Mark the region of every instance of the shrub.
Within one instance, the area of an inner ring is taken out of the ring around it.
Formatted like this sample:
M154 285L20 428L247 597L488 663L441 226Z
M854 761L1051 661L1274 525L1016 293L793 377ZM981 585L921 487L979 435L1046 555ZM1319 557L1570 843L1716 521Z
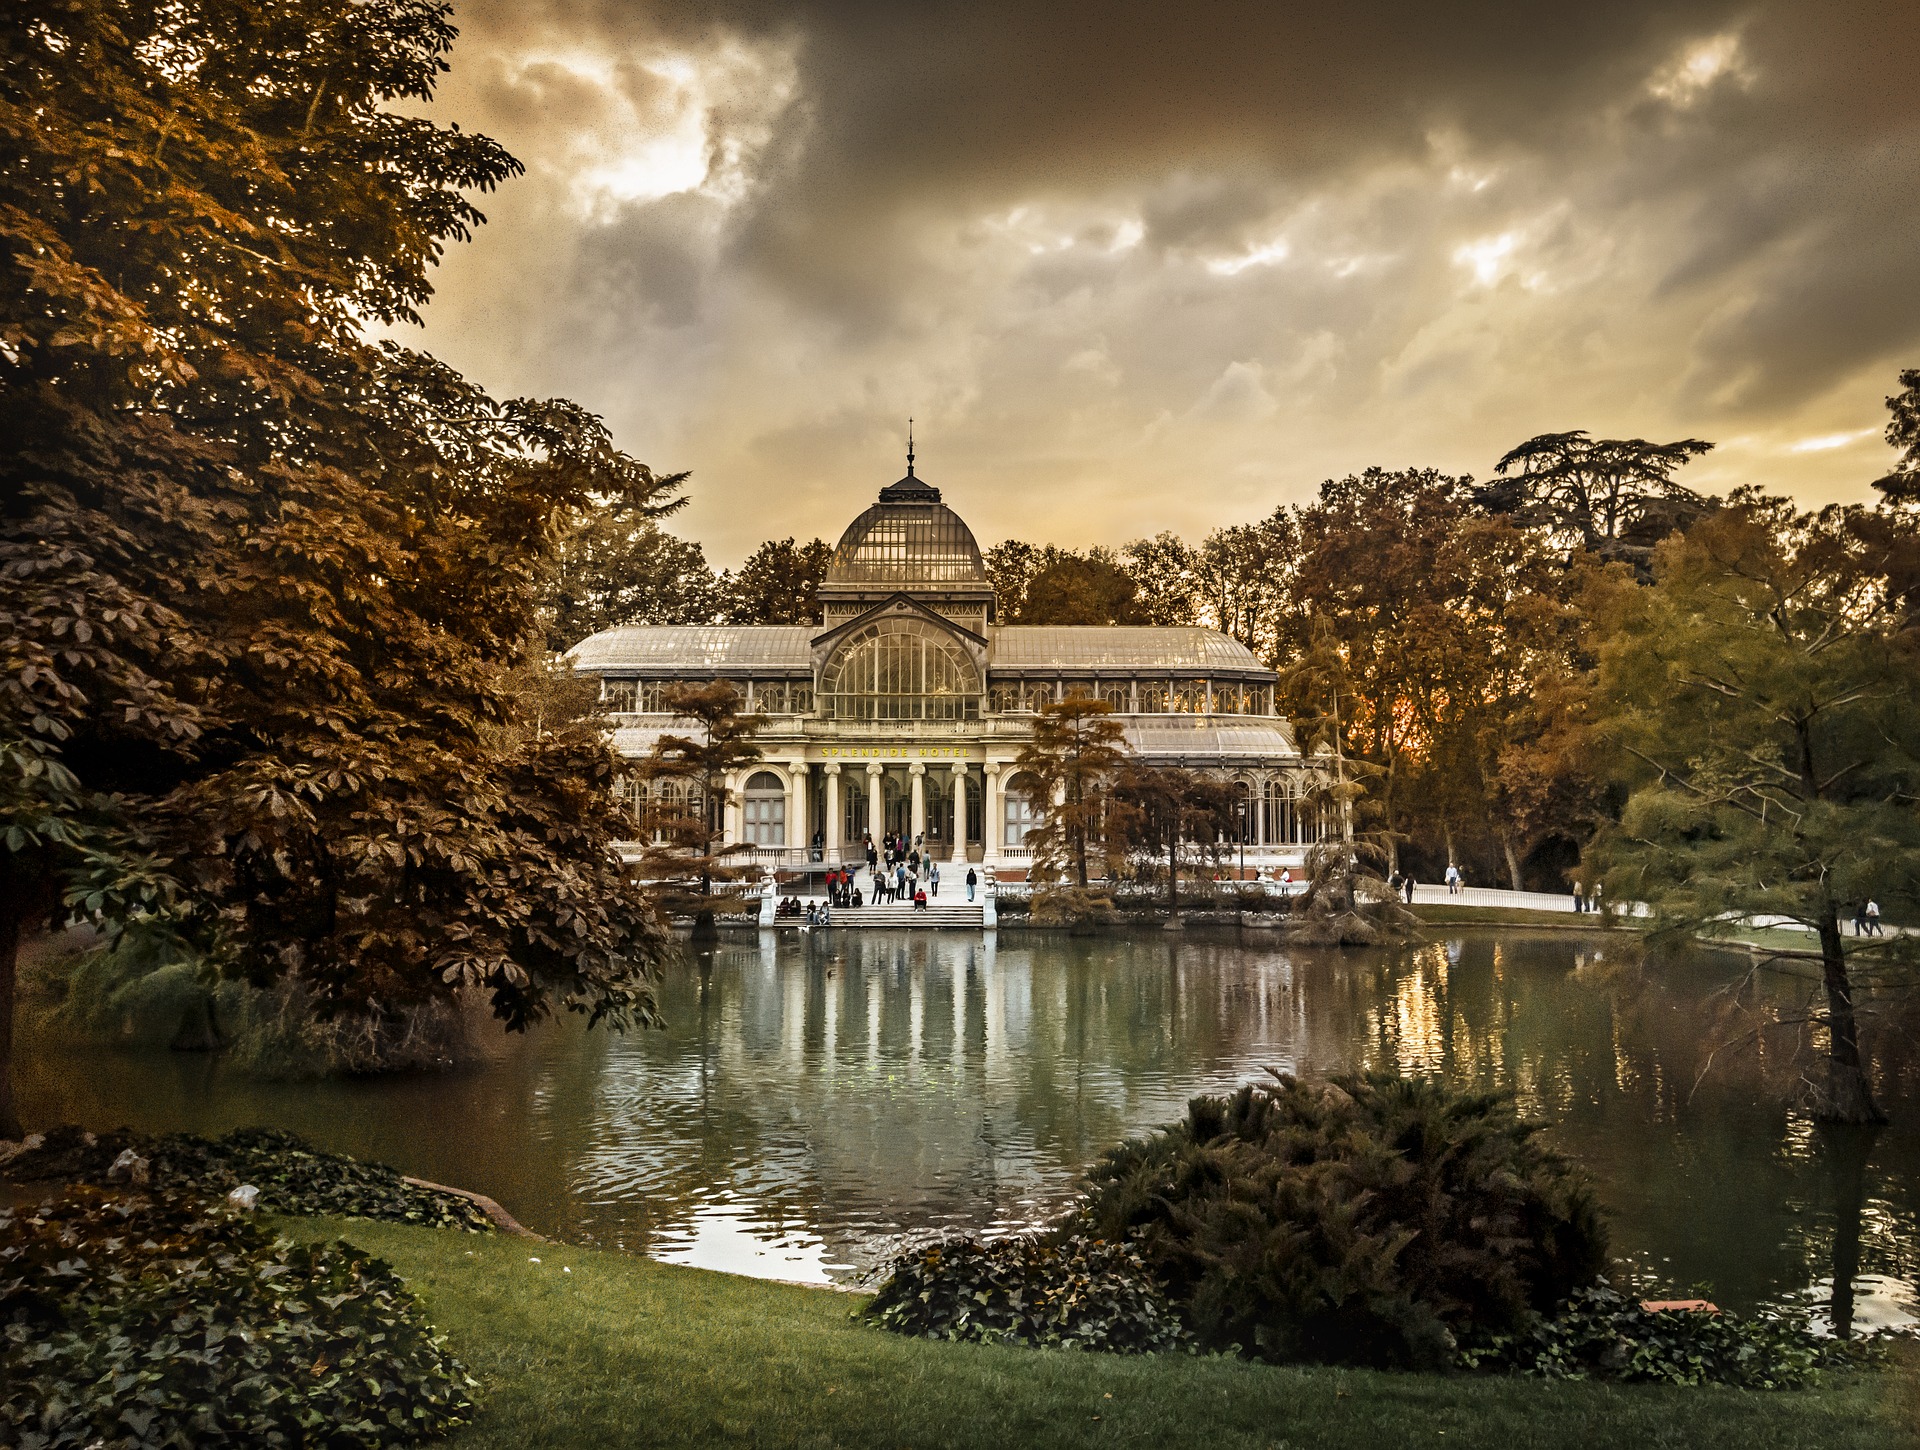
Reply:
M1569 1379L1597 1378L1682 1385L1723 1384L1752 1389L1792 1389L1812 1384L1822 1367L1859 1367L1885 1360L1885 1348L1870 1342L1836 1340L1814 1335L1803 1321L1772 1314L1745 1316L1713 1312L1644 1309L1639 1301L1601 1284L1579 1291L1557 1315L1539 1320L1517 1334L1492 1336L1462 1349L1463 1366Z
M1125 1246L1077 1237L1055 1242L1033 1237L1014 1237L983 1243L968 1239L948 1240L897 1259L877 1295L864 1312L870 1322L900 1333L929 1338L1130 1352L1153 1352L1179 1348L1184 1336L1177 1317L1137 1252Z
M254 1223L172 1195L114 1201L87 1196L29 1212L0 1210L0 1438L25 1450L94 1446L139 1450L149 1447L398 1446L448 1431L470 1417L474 1384L425 1323L416 1303L388 1266L345 1243L299 1247L273 1238Z
M479 995L376 1011L320 1017L306 989L291 980L266 987L217 978L205 963L162 937L129 931L99 949L36 963L22 984L27 1000L50 1027L82 1038L111 1040L145 1048L221 1049L240 1070L265 1078L296 1079L445 1067L476 1055L489 1012Z
M0 1181L106 1183L115 1160L128 1148L146 1161L147 1184L156 1189L190 1192L218 1199L243 1182L259 1188L261 1211L306 1216L342 1215L481 1231L494 1227L483 1210L466 1198L409 1184L390 1167L321 1151L292 1134L268 1128L242 1128L213 1141L184 1133L157 1137L123 1130L94 1136L71 1126L53 1129L0 1163Z
M1134 1241L1203 1346L1240 1348L1264 1358L1434 1368L1452 1365L1459 1337L1518 1333L1603 1274L1607 1242L1590 1186L1572 1165L1540 1144L1505 1095L1457 1092L1436 1081L1373 1075L1340 1077L1332 1087L1310 1087L1289 1077L1191 1101L1186 1121L1111 1149L1092 1170L1080 1230L1103 1238Z

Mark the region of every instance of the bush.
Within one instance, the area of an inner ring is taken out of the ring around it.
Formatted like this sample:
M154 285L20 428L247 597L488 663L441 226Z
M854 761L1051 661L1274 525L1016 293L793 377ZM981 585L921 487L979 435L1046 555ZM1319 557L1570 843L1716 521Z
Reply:
M1572 1164L1540 1145L1505 1095L1457 1092L1436 1081L1373 1075L1340 1077L1331 1087L1310 1087L1289 1077L1190 1102L1186 1121L1110 1150L1092 1170L1080 1230L1105 1239L1133 1241L1204 1347L1240 1347L1263 1358L1431 1368L1452 1366L1461 1337L1519 1333L1600 1277L1606 1266L1606 1237L1590 1187Z
M240 1129L214 1141L183 1133L158 1137L122 1130L97 1136L69 1126L51 1130L0 1163L0 1181L108 1184L113 1163L128 1149L145 1161L146 1186L219 1198L241 1183L260 1189L258 1208L266 1212L306 1216L351 1216L488 1232L494 1226L483 1210L466 1198L409 1184L392 1168L318 1150L293 1134L266 1128Z
M96 949L35 964L23 981L23 996L49 1027L84 1038L108 1040L145 1048L220 1049L241 1070L266 1078L295 1079L446 1067L475 1055L488 1013L479 997L425 1003L405 1008L319 1018L306 988L288 980L265 987L217 977L206 964L163 937L131 931Z
M1601 1284L1581 1291L1556 1316L1540 1319L1519 1334L1494 1336L1462 1349L1463 1366L1569 1379L1596 1378L1681 1385L1722 1384L1752 1389L1792 1389L1812 1384L1821 1368L1861 1367L1885 1360L1885 1348L1869 1342L1837 1340L1814 1335L1803 1321L1770 1314L1746 1317L1717 1312L1644 1309L1638 1301Z
M425 1324L417 1304L388 1266L345 1243L299 1247L273 1238L252 1222L172 1195L114 1201L88 1196L29 1212L0 1210L0 1433L24 1450L99 1446L106 1450L143 1450L147 1447L398 1446L448 1431L470 1417L474 1384Z
M1179 1320L1138 1254L1125 1246L1076 1237L1054 1242L1032 1237L1016 1237L981 1243L968 1239L950 1240L899 1258L865 1313L870 1322L900 1333L928 1338L1129 1352L1154 1352L1179 1348L1184 1337Z

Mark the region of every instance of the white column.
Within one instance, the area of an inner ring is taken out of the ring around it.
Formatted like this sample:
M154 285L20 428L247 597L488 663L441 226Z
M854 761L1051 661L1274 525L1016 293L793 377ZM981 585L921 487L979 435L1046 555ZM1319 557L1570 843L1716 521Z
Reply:
M885 833L882 782L884 767L875 761L867 766L869 792L868 807L868 832L876 849L880 846Z
M964 762L957 762L952 766L951 861L955 863L965 862L966 857L966 799L967 767Z
M923 762L915 761L909 767L911 795L910 826L910 845L920 842L925 834L925 791L924 780L926 768Z
M840 858L842 823L843 815L840 794L840 782L841 766L836 762L824 764L825 782L825 811L826 819L823 825L825 840L825 855L828 862L837 863Z
M804 760L790 764L788 772L789 789L788 830L788 848L798 848L805 856L810 852L811 832L808 815L810 777L808 764Z
M983 864L993 864L999 861L1004 838L1004 826L1000 793L1000 774L1002 767L1000 763L989 761L983 767Z

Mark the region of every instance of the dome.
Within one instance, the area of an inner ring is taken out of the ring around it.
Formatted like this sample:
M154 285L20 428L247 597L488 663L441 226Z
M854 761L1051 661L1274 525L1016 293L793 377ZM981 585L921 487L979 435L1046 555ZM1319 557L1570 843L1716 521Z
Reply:
M836 548L824 582L826 587L879 585L894 588L921 586L987 585L987 576L980 550L968 526L940 501L939 490L914 476L910 462L908 475L880 491L879 502L862 513L845 531Z

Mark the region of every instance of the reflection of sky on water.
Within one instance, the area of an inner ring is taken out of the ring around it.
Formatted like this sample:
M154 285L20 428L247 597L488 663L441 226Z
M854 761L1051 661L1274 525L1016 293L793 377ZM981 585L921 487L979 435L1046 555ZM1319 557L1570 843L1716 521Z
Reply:
M296 1086L246 1083L206 1060L114 1054L31 1054L21 1077L26 1110L36 1117L212 1130L264 1120L434 1179L484 1189L538 1230L719 1268L804 1280L855 1279L905 1242L940 1231L1000 1232L1044 1222L1068 1199L1088 1162L1118 1138L1179 1116L1192 1093L1227 1089L1271 1067L1313 1075L1384 1064L1516 1091L1525 1110L1552 1122L1551 1139L1597 1175L1622 1254L1677 1289L1707 1283L1721 1302L1737 1306L1847 1272L1887 1279L1855 1307L1897 1302L1914 1275L1920 1065L1895 1054L1882 1070L1881 1093L1903 1113L1880 1135L1818 1131L1785 1110L1802 1064L1791 1036L1750 1035L1755 990L1794 1002L1806 984L1774 976L1737 995L1726 958L1646 971L1627 964L1613 942L1567 935L1472 933L1400 953L1292 951L1194 935L1081 940L1008 934L1005 944L946 934L817 933L734 943L670 972L661 989L667 1029L622 1038L563 1025L538 1032L487 1067L438 1077Z

